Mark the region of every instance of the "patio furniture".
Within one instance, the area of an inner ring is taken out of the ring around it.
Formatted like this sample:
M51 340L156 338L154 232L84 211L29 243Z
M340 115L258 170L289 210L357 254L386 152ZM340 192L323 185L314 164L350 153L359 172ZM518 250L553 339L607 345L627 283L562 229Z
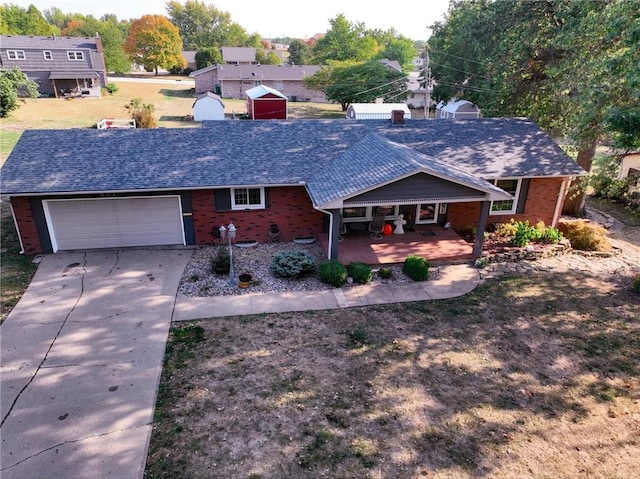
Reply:
M344 236L347 232L347 228L346 225L343 221L342 216L340 216L340 221L338 233L338 241L343 241L344 239L343 234Z
M381 239L383 235L383 232L385 224L385 217L387 210L379 207L374 215L372 220L369 224L368 230L369 230L371 239Z

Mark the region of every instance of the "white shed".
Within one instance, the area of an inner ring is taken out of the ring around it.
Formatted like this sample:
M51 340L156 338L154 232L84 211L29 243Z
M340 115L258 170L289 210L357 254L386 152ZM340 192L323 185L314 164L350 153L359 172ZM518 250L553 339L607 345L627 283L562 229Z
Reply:
M411 119L411 112L405 103L351 103L347 109L346 119L365 120L391 119L391 112L394 110L400 110L404 112L404 119Z
M437 104L435 118L438 119L475 119L480 117L480 109L474 104L466 100L460 99L452 99L445 103L442 101Z
M193 115L195 121L212 120L224 120L224 110L225 106L220 96L210 92L198 94L193 105Z

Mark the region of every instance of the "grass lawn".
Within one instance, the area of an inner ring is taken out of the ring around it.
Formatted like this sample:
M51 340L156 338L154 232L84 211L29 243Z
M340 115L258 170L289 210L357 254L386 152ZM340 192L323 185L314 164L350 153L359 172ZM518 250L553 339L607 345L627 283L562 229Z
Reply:
M184 478L423 478L638 478L640 450L640 298L630 287L594 277L568 274L505 277L480 286L472 294L451 300L395 304L334 311L278 314L203 320L173 326L167 348L145 478L174 478L178 470Z

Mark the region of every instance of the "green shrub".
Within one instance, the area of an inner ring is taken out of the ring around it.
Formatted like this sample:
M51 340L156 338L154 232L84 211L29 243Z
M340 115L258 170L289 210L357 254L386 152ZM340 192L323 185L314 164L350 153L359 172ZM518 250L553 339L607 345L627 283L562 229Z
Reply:
M566 221L560 223L558 228L569 241L574 249L585 251L609 251L612 249L610 244L606 237L606 229L596 224L580 220Z
M403 265L402 269L403 273L407 275L411 279L415 281L423 281L428 280L430 263L427 259L413 255L409 255L406 259Z
M632 282L632 286L635 292L640 293L640 273L635 275Z
M368 264L360 262L352 262L347 266L348 275L353 278L354 282L360 284L366 284L370 282L372 278L371 268Z
M116 93L119 89L118 85L114 83L110 82L103 88L108 94L112 95Z
M347 269L339 260L326 260L321 263L319 272L321 281L328 284L338 287L342 286L345 282L347 277Z
M309 254L302 251L283 251L277 253L273 256L270 269L274 276L282 278L298 278L313 273L315 269L315 259Z
M224 275L229 273L230 269L230 256L228 248L225 246L219 246L216 251L216 253L211 259L211 268L212 272L218 275Z
M158 125L158 121L154 114L155 106L151 104L144 104L141 98L133 98L125 107L130 113L130 117L136 121L136 128L156 128Z
M393 276L393 271L390 269L386 268L382 268L378 270L378 276L382 279L391 279Z
M551 244L556 244L562 240L563 236L562 232L556 228L552 227L546 227L542 233L539 240L544 243Z
M515 221L514 225L516 229L515 234L511 239L511 243L517 246L526 246L531 242L536 240L540 236L539 230L535 227L530 225L528 221L523 222L519 221Z

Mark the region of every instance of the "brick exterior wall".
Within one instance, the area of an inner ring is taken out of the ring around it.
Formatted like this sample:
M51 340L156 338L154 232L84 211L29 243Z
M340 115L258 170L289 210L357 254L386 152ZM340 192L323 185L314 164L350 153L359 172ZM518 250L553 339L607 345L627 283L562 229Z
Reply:
M506 222L513 218L520 221L528 221L532 224L542 221L547 225L552 225L557 200L562 184L562 178L535 178L530 181L527 198L523 214L489 215L488 224ZM456 203L449 204L447 218L454 229L463 229L469 226L476 225L480 209L480 203Z
M17 223L23 246L26 254L38 254L42 253L42 246L39 238L36 224L31 206L30 198L24 197L12 197L11 202L15 219Z
M267 242L269 228L272 223L277 224L280 230L280 241L291 241L293 237L319 236L323 232L323 213L313 209L311 201L304 187L276 187L268 189L268 208L260 210L235 210L217 211L215 205L215 198L213 190L197 191L192 192L192 207L196 244L201 245L211 243L214 239L213 230L232 221L238 229L237 241L254 240L263 243Z

